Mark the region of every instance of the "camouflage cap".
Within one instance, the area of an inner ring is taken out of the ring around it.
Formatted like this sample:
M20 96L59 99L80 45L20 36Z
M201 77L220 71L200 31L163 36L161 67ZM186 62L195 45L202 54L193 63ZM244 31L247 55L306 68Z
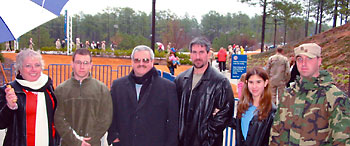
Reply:
M294 49L295 56L304 55L305 55L311 58L320 57L321 55L321 47L315 43L305 43L307 44L303 44L295 48Z

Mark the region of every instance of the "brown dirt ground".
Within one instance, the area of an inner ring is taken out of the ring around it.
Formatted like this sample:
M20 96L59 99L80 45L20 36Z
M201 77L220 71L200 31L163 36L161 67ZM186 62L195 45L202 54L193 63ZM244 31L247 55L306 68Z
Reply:
M131 60L129 59L109 58L97 57L93 57L93 64L98 65L110 65L112 66L112 70L116 70L118 65L131 65ZM72 59L72 56L62 55L54 55L42 54L45 65L44 69L47 69L49 64L70 64ZM10 64L14 62L15 61L16 53L3 53L3 55L5 59L5 64ZM187 65L180 65L182 66L178 66L175 70L175 76L188 69L193 66ZM164 71L169 72L169 71L166 65L155 65L156 68L162 71ZM233 90L236 98L239 95L236 91L236 85L232 84L231 85ZM116 79L116 76L113 76L113 80Z

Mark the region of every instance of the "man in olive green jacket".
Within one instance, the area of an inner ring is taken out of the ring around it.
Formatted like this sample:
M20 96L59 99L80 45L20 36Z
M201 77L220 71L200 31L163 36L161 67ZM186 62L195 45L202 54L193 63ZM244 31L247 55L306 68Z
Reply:
M62 146L101 146L101 139L108 129L112 121L113 109L112 101L110 93L106 85L99 81L91 77L89 72L92 65L91 53L86 49L77 49L73 56L72 67L73 71L72 76L73 77L59 85L55 91L58 103L57 109L55 115L55 126L62 139Z

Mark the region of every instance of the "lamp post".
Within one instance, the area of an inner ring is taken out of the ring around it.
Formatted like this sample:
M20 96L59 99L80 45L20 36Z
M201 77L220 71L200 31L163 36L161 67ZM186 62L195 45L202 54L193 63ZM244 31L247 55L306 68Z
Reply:
M152 0L152 32L151 47L154 52L155 48L154 49L155 46L155 8L156 0Z

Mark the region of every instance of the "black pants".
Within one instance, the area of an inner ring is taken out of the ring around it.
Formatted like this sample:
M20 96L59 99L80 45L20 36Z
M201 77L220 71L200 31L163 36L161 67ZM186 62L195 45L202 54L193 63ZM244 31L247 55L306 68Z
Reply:
M227 70L226 69L226 61L219 61L219 66L220 72L223 71Z

